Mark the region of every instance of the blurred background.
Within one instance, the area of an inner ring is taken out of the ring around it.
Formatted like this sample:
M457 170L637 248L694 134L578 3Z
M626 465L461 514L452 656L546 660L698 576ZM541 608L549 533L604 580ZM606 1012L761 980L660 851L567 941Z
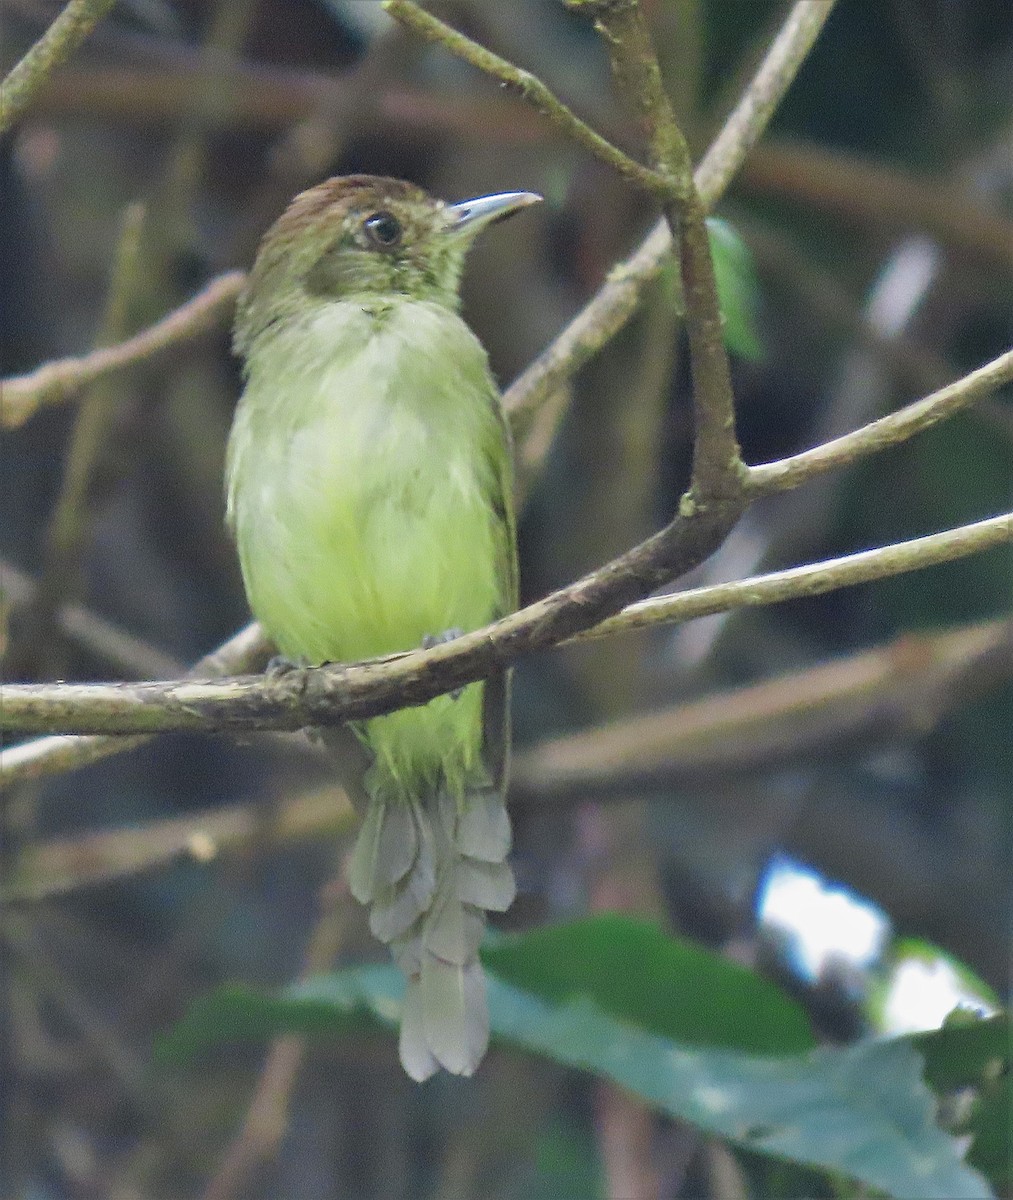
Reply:
M500 927L520 930L601 910L633 911L770 974L802 999L820 1036L840 1041L878 1022L896 1030L938 1024L961 974L927 967L903 999L876 1006L905 939L940 947L969 969L979 994L1007 986L1011 558L996 551L888 582L548 654L519 664L515 685L515 860L521 894ZM463 304L505 387L551 340L657 218L650 204L485 77L393 27L375 0L122 0L0 145L0 374L124 338L172 309L225 269L249 266L261 235L293 194L331 174L365 172L406 177L451 200L502 190L536 189L548 202L482 240L471 257ZM226 1047L190 1065L153 1063L153 1040L224 980L276 988L311 968L380 956L341 880L352 824L325 760L302 739L167 737L100 764L6 792L0 858L0 1195L45 1200L203 1196L243 1121L264 1059L263 1047ZM748 462L770 460L857 426L965 373L1010 345L1013 253L1013 9L1003 0L841 0L770 129L718 208L752 257L736 291L749 334L732 347L742 443ZM173 677L249 620L233 550L223 526L222 455L240 382L224 319L218 329L89 390L99 444L81 476L78 406L50 408L4 437L0 475L0 603L5 680ZM270 1161L221 1196L573 1200L614 1193L620 1143L664 1196L726 1196L711 1144L576 1073L496 1048L474 1081L439 1079L421 1091L401 1074L393 1037L310 1044ZM684 346L670 280L661 278L630 325L575 379L566 415L528 490L520 529L523 597L531 600L604 562L667 521L687 480L691 425ZM1013 406L1000 394L896 450L757 506L690 584L716 582L933 532L1009 508ZM667 84L695 154L703 153L788 8L771 0L646 0ZM487 46L539 75L585 119L638 154L637 123L617 102L598 36L555 0L457 0L432 7ZM0 67L6 72L58 11L49 0L0 0ZM74 604L103 621L67 624Z

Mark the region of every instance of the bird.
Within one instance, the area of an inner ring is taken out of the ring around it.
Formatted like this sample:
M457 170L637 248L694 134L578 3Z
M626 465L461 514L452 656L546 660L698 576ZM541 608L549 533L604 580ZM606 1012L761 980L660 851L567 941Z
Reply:
M298 195L265 234L237 304L232 345L242 364L243 386L226 449L226 515L235 540L249 607L286 662L310 666L378 657L434 644L483 626L517 608L518 579L511 438L485 348L461 316L460 284L467 252L482 229L541 200L533 191L504 192L448 204L408 181L367 175L336 176ZM504 671L421 705L351 723L365 762L352 796L362 818L347 868L350 892L369 909L369 925L407 978L398 1049L407 1074L420 1083L439 1070L471 1076L490 1040L486 987L478 953L488 913L506 911L515 895L505 794L509 747L509 673Z

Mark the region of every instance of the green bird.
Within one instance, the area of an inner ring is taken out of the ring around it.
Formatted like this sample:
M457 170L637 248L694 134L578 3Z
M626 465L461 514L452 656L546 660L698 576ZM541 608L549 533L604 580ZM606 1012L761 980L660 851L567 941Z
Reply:
M336 177L298 196L265 236L238 305L233 346L243 361L245 385L229 439L226 476L227 509L251 609L286 659L311 664L365 659L420 647L484 625L517 607L517 575L510 436L484 348L460 316L459 285L468 248L485 226L541 199L531 192L511 192L448 205L405 181L367 176ZM508 857L511 835L504 794L509 739L508 676L504 674L414 707L352 725L368 756L359 803L363 818L348 870L351 892L370 909L371 931L388 946L408 980L400 1031L400 1058L410 1077L422 1081L441 1067L463 1076L472 1074L488 1046L488 1014L478 950L488 911L504 911L516 894Z

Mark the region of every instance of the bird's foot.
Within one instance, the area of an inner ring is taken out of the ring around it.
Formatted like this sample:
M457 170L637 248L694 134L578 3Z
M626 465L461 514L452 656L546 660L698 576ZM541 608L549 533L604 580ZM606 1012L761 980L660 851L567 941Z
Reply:
M423 637L422 648L427 649L450 642L461 636L464 631L456 627L435 635L428 634ZM449 693L451 699L456 700L461 696L464 688L458 688Z
M305 671L313 665L307 657L303 656L293 659L280 654L271 657L265 668L265 674L274 679L279 678L296 671Z
M456 639L463 635L463 630L456 627L435 635L428 634L423 637L422 646L423 649L429 649L439 645L447 643Z

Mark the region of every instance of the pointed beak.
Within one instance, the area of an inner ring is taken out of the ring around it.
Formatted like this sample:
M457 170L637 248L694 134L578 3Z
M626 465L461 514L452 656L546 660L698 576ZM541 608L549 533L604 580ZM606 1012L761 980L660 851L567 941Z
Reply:
M472 236L490 224L503 219L524 208L542 201L543 197L536 193L521 191L502 193L480 197L448 206L449 221L448 232L455 234L461 233Z

